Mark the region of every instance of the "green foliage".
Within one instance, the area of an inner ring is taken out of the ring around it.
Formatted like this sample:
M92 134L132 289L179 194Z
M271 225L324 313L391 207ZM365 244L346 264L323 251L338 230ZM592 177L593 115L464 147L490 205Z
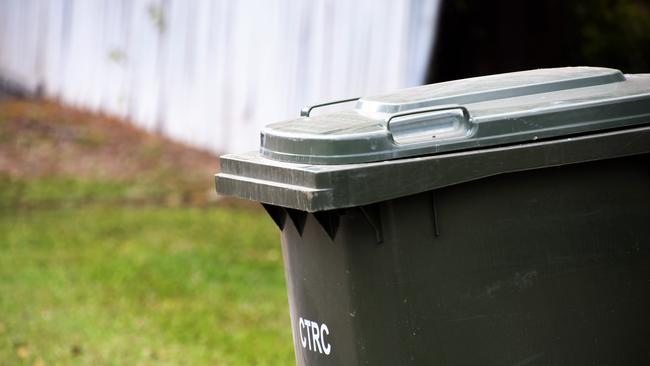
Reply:
M138 187L122 182L82 180L70 178L52 177L33 179L19 179L0 175L0 209L25 207L78 206L93 203L118 203L138 195Z
M586 63L595 65L617 67L628 73L647 73L650 60L650 3L646 1L630 0L589 0L573 4L576 19L578 23L581 38L580 47L581 54Z
M159 34L163 34L165 32L167 25L164 9L161 5L159 5L152 3L147 6L147 13L152 24L158 32Z

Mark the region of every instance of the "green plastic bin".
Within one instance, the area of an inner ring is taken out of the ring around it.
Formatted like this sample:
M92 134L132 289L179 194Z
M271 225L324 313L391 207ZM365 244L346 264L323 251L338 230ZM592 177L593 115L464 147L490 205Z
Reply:
M310 117L315 106L304 109L299 119L269 125L262 131L260 152L221 156L221 172L216 175L217 193L261 202L280 229L297 365L650 365L650 75L626 75L608 68L574 67L536 70L467 79L412 88L385 95L358 99L354 109Z

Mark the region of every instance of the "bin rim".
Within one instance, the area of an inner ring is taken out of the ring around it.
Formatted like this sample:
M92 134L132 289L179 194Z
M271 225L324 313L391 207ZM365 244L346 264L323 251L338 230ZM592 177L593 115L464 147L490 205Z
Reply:
M366 205L502 174L635 155L650 154L650 116L644 116L645 125L603 132L566 136L554 139L469 150L421 157L415 157L368 163L332 165L297 164L268 159L255 152L225 155L221 156L221 171L215 175L216 190L219 195L236 197L268 204L310 212L330 210Z

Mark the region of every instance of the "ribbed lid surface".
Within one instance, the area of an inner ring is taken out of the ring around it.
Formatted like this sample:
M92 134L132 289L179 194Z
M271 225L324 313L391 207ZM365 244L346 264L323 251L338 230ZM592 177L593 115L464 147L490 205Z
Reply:
M650 111L650 75L625 75L614 69L588 67L571 67L525 71L459 80L406 89L386 95L361 98L354 109L276 123L267 126L261 133L261 154L268 158L286 162L320 164L343 164L368 162L424 155L520 142L634 125L647 122Z

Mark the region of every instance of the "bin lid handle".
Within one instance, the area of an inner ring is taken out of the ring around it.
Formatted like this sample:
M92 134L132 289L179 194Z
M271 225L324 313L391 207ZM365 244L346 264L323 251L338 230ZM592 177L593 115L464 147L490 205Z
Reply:
M416 109L392 114L386 118L385 123L386 127L394 141L399 144L404 143L420 143L428 141L435 141L441 139L466 138L474 132L475 128L470 114L466 107L456 104L450 104ZM398 119L401 121L394 121Z
M307 106L301 109L300 116L303 117L309 117L312 110L318 108L331 105L350 102L355 101L360 99L360 97L356 97L354 98L342 99L338 100L321 103Z

